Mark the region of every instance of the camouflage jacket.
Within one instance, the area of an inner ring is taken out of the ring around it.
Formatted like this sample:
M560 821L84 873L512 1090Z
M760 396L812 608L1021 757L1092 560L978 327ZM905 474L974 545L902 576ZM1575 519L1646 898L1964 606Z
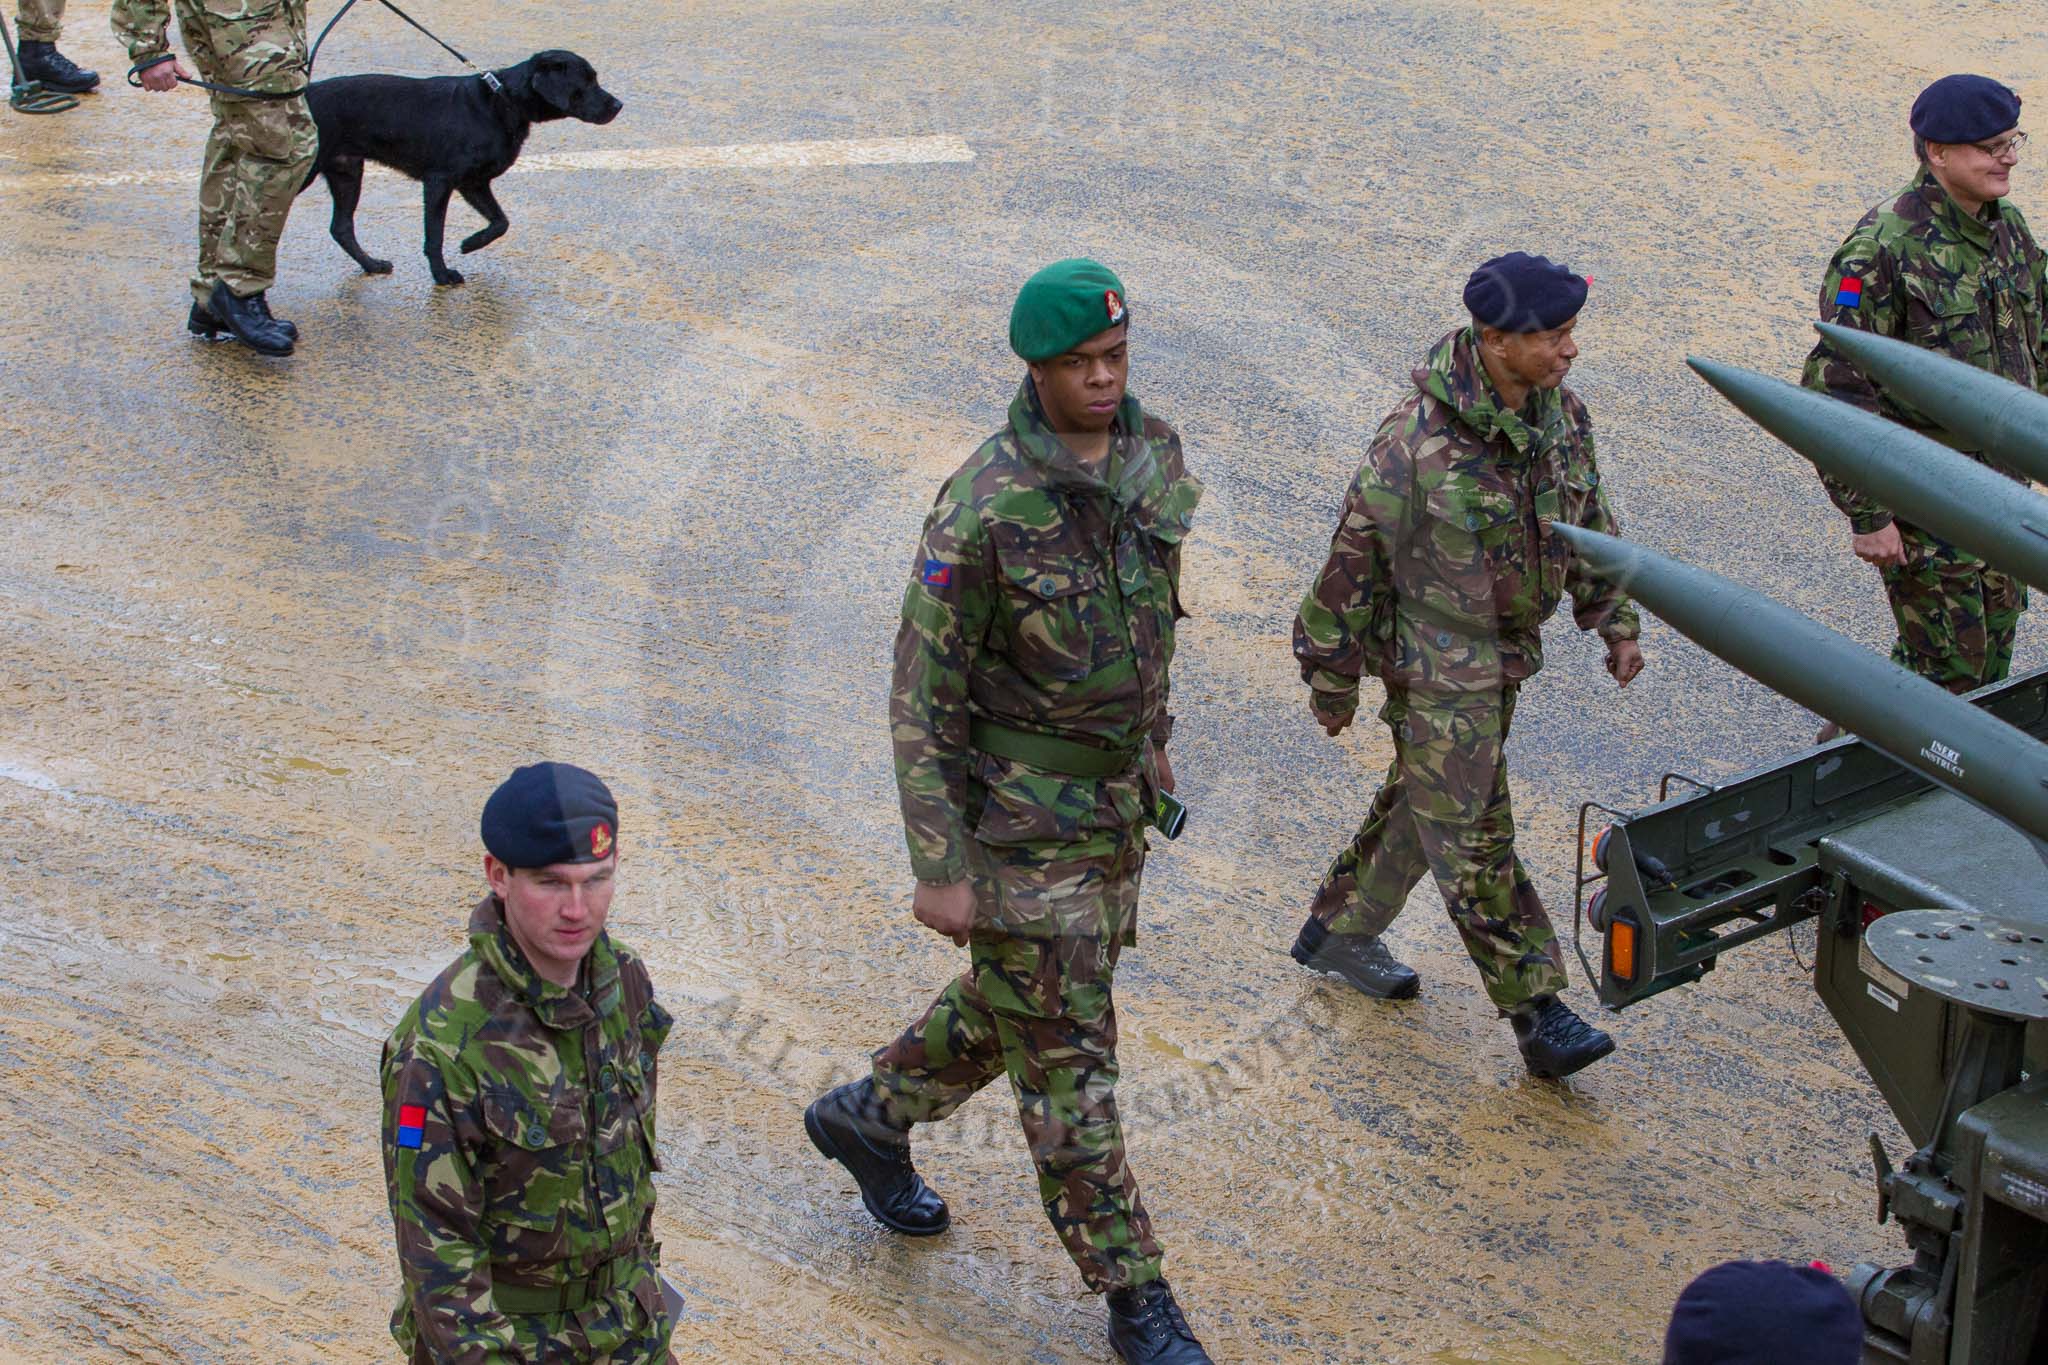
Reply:
M601 934L585 959L581 989L567 990L539 978L504 928L502 903L487 896L470 917L470 948L432 983L403 1017L384 1048L382 1148L403 1284L391 1328L401 1347L439 1365L503 1365L543 1358L569 1338L582 1358L602 1357L630 1339L645 1339L664 1311L652 1243L656 1057L673 1021L654 998L646 967L624 947ZM500 1307L494 1297L588 1283L601 1275L596 1303L576 1311L545 1313Z
M1639 618L1620 590L1583 571L1561 538L1548 533L1545 523L1558 520L1615 535L1619 530L1600 484L1588 411L1570 389L1534 390L1521 412L1503 411L1467 327L1442 338L1413 378L1417 391L1382 423L1348 491L1328 558L1302 602L1294 625L1294 650L1306 679L1332 715L1354 711L1360 676L1374 673L1390 686L1478 692L1529 677L1542 666L1540 627L1569 591L1578 625L1612 642L1638 636Z
M1836 252L1825 275L1819 297L1820 319L1903 340L1954 357L2034 389L2048 391L2048 349L2044 349L2043 313L2048 301L2048 259L2031 236L2021 212L2008 201L1990 203L1979 218L1965 214L1930 172L1925 171L1893 200L1870 210ZM1802 383L1919 430L1932 431L1932 420L1877 387L1823 339L1808 355ZM1861 535L1891 523L1892 513L1856 489L1824 476L1830 496Z
M232 71L234 84L251 89L283 91L298 88L306 80L306 0L178 0L179 23L184 44L203 78L220 80ZM170 0L112 0L110 26L135 63L169 54ZM254 53L242 50L253 43L268 49ZM282 28L274 22L278 16L286 20Z
M1128 396L1116 419L1110 454L1100 470L1090 470L1047 428L1028 378L1010 407L1009 424L984 442L943 487L926 522L902 605L890 709L897 778L913 874L926 882L954 882L965 878L967 838L998 846L1073 844L1138 825L1145 815L1152 745L1165 745L1171 732L1168 673L1175 647L1181 548L1203 486L1185 469L1178 435ZM1127 772L1107 779L1065 777L974 750L968 735L974 718L1136 755Z

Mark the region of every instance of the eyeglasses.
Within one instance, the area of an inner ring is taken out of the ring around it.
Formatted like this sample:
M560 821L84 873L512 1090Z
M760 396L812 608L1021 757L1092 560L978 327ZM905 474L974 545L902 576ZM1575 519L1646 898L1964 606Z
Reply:
M2015 132L2011 136L1993 143L1980 142L1970 144L1980 151L1995 160L2004 160L2009 154L2016 160L2027 142L2029 136L2024 132Z

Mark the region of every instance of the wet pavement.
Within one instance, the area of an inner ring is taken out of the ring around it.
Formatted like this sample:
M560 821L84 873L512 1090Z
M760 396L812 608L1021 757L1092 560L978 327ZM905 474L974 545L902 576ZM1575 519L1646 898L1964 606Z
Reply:
M183 334L202 100L126 90L101 4L76 4L64 48L109 81L69 115L0 118L4 663L0 663L0 1268L0 1358L214 1362L383 1360L395 1269L376 1146L378 1042L409 999L454 952L479 879L475 813L508 768L546 754L594 767L620 792L625 860L613 929L645 954L679 1024L662 1059L660 1239L687 1306L677 1352L690 1360L1105 1360L1101 1317L1045 1227L1008 1097L991 1093L918 1140L919 1161L956 1210L950 1234L915 1244L881 1233L801 1135L800 1108L919 1010L959 956L911 920L882 713L894 612L916 527L940 479L1000 417L1019 372L1002 341L1013 288L1045 259L1087 251L1119 269L1134 302L1134 391L1177 423L1208 493L1189 552L1175 760L1194 817L1150 867L1141 939L1119 978L1131 1151L1183 1302L1219 1360L1601 1363L1652 1358L1677 1289L1724 1257L1893 1258L1875 1213L1864 1134L1896 1131L1781 942L1738 953L1703 984L1610 1020L1620 1051L1564 1087L1527 1080L1427 887L1391 936L1426 979L1417 1003L1369 1003L1284 956L1323 864L1354 826L1388 752L1375 726L1330 742L1306 718L1286 632L1363 445L1483 256L1518 247L1563 255L1596 279L1573 383L1593 408L1607 482L1632 535L1746 580L1881 648L1884 608L1807 466L1746 425L1681 367L1691 351L1792 375L1821 265L1861 210L1907 177L1904 108L1933 75L1982 68L2029 94L2048 88L2048 46L1997 5L1957 4L1922 28L1907 3L1188 5L715 4L565 7L449 0L422 17L484 62L560 45L588 55L627 109L610 127L543 126L499 192L513 225L452 290L428 283L413 187L373 170L358 228L397 274L365 279L326 237L323 188L299 202L272 301L306 336L282 363ZM1563 619L1510 746L1525 854L1559 920L1568 919L1576 803L1646 804L1665 770L1726 775L1803 744L1814 721L1651 623L1645 677L1621 696ZM322 72L447 73L447 59L385 11L359 7L322 54ZM2038 619L2021 632L2023 665L2047 653Z

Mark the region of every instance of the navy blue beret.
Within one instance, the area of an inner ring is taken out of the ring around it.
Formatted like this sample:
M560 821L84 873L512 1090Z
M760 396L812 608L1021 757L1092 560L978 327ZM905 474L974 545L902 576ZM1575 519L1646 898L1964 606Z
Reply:
M1781 1262L1730 1261L1704 1272L1689 1284L1679 1298L1665 1337L1664 1365L1775 1365L1791 1359L1806 1365L1857 1365L1862 1356L1863 1328L1860 1314L1849 1292L1826 1270Z
M562 863L582 863L602 860L616 850L617 810L615 799L603 781L584 769L563 763L543 762L516 769L488 798L481 817L481 835L487 851L510 868L540 868Z
M1468 310L1480 323L1516 333L1543 331L1564 325L1581 311L1588 292L1587 279L1543 257L1513 251L1483 263L1470 275L1462 297Z
M1909 127L1923 140L1950 144L1982 141L2017 126L2022 102L2015 92L1997 81L1979 75L1955 74L1938 79L1923 90L1912 105Z

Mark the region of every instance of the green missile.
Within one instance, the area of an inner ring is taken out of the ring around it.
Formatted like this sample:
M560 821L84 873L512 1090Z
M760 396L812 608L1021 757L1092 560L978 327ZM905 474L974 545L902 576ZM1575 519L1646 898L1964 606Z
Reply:
M1959 360L1919 348L1902 341L1828 323L1816 323L1819 332L1866 375L1968 445L2018 469L2037 482L2048 483L2048 397Z
M1766 686L1836 723L1894 760L1980 806L2028 834L2048 856L2048 745L1778 602L1712 573L1628 541L1556 522L1551 529L1566 540L1589 570L1617 585L1689 639Z
M1919 433L1820 393L1725 364L1690 358L1687 363L1738 408L1822 470L1866 492L1908 522L1931 531L2043 591L2048 591L2048 499L2010 478Z

